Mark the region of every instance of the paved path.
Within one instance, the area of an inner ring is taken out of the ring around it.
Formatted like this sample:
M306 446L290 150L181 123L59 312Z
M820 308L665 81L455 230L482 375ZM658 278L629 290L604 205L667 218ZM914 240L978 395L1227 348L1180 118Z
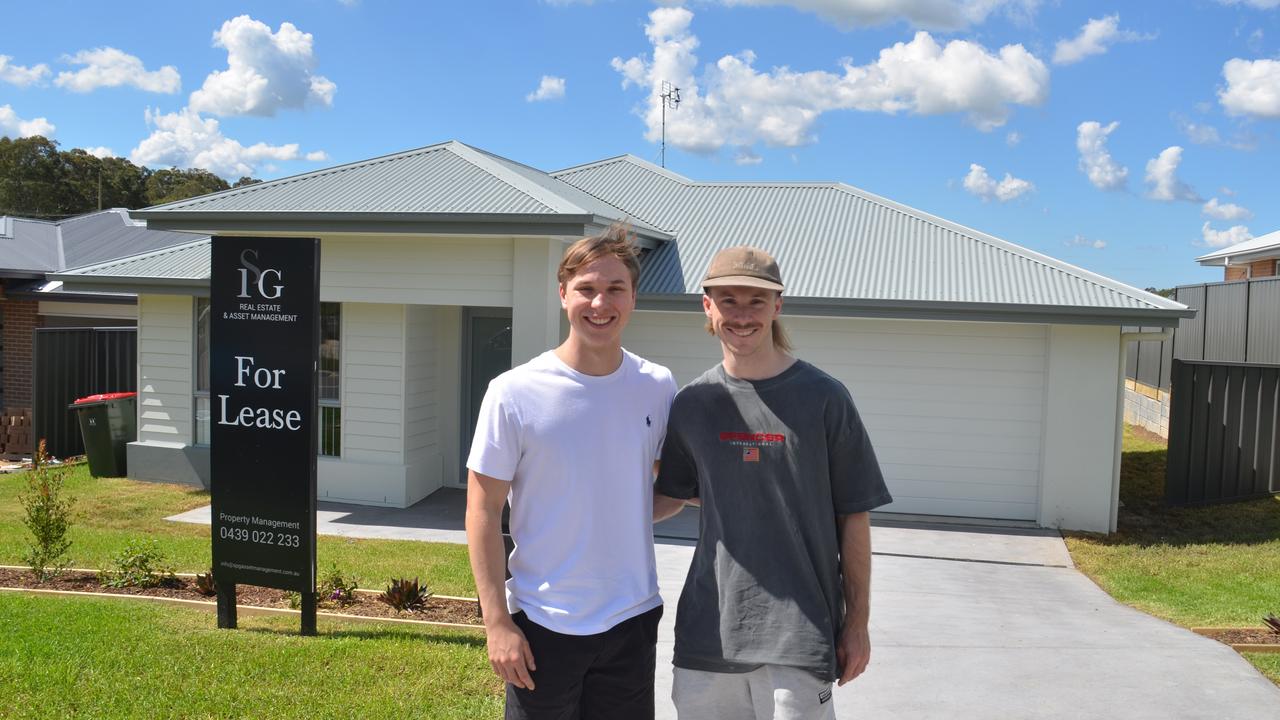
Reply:
M873 662L863 677L834 693L841 720L1005 720L1039 718L1050 720L1280 720L1280 690L1228 647L1118 604L1075 569L1057 533L1017 528L981 528L949 524L903 523L878 518L873 527L874 562L872 620ZM321 534L462 542L462 492L446 490L406 511L321 503L318 526ZM692 538L697 528L697 512L689 510L657 527L659 584L668 607L660 629L657 690L660 720L676 717L669 700L675 603L692 555ZM207 507L170 519L209 523Z

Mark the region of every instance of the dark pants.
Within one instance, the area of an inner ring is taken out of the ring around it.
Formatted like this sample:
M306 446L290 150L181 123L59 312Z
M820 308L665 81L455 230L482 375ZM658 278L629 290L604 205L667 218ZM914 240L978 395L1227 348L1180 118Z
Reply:
M536 689L532 691L507 684L505 720L653 720L657 630L663 609L659 606L596 635L579 636L556 633L530 621L523 612L514 614L513 620L526 636L538 669L530 674Z

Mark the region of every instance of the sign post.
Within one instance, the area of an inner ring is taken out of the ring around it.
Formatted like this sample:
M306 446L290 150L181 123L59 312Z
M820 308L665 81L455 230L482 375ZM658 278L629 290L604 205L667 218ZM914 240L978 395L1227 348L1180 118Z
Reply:
M212 553L220 629L236 627L236 585L241 583L296 591L302 595L301 634L315 635L317 399L316 374L319 338L319 241L315 239L218 237L212 239L210 350Z

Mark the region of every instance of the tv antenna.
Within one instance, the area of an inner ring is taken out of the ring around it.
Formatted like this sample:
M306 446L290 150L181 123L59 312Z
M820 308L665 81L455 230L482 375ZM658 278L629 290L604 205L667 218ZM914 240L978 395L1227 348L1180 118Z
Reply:
M665 168L665 110L669 107L674 110L677 109L680 102L680 91L678 87L673 87L669 81L661 81L661 88L660 99L662 111L662 136L660 160L661 167Z

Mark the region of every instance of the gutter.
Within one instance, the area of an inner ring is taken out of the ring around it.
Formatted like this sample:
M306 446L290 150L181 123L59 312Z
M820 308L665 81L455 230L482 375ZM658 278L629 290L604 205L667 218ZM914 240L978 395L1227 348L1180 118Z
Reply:
M1158 341L1162 342L1170 340L1173 336L1173 328L1168 328L1158 332L1121 332L1120 337L1118 372L1117 404L1115 424L1116 429L1109 517L1109 532L1116 532L1118 519L1120 473L1122 450L1126 371L1128 346L1130 342Z

